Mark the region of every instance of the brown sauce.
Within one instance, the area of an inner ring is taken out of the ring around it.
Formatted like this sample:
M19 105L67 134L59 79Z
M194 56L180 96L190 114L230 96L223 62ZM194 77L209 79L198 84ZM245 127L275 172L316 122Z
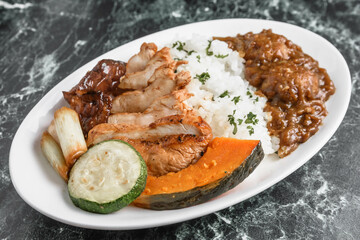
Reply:
M112 102L113 97L118 95L122 92L118 87L121 78L125 73L126 69L126 65L124 62L105 59L98 62L96 66L83 77L79 83L68 92L62 92L65 99L69 104L79 115L81 125L83 132L86 138L89 130L98 124L107 122L107 120L111 112Z
M327 112L325 105L325 101L335 92L335 88L325 69L319 67L318 62L308 55L303 52L301 48L293 43L282 35L272 33L272 30L264 30L257 34L250 32L243 35L238 34L236 37L213 38L227 42L230 48L239 52L240 56L246 60L245 67L245 77L251 85L257 88L259 93L264 95L269 99L264 111L270 112L272 117L267 126L270 134L280 139L280 146L278 151L279 157L285 157L297 148L299 144L308 140L311 136L317 132Z

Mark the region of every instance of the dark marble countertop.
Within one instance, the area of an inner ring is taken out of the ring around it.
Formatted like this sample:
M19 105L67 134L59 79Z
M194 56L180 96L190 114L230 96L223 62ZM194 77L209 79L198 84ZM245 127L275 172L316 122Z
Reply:
M360 239L360 233L360 49L360 2L356 0L306 1L274 0L270 1L232 1L216 0L203 2L183 0L89 1L52 0L44 1L0 1L0 152L3 157L0 160L0 239L176 239ZM315 32L328 40L340 50L349 65L352 79L352 95L350 105L344 120L332 139L306 164L282 181L263 192L245 201L223 210L200 218L168 226L132 231L105 231L84 229L60 223L41 214L25 203L16 192L11 181L9 171L9 151L14 134L24 118L36 103L57 83L81 66L98 56L118 46L151 33L192 22L224 18L246 18L269 19L291 23Z

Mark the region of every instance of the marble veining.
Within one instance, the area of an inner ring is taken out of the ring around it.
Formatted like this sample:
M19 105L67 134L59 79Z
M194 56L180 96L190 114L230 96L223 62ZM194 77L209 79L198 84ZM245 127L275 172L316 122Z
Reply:
M288 0L254 1L227 1L223 0L203 1L182 0L88 1L84 2L48 0L43 1L23 0L0 0L0 150L2 157L0 161L0 239L169 239L360 239L360 124L360 2L356 0L292 1ZM245 201L210 215L184 222L167 226L133 231L101 231L78 228L55 221L39 213L26 204L17 194L10 179L8 158L11 142L17 129L31 108L54 86L72 72L94 58L118 46L145 35L176 26L188 23L221 18L255 18L282 21L297 25L319 34L331 42L341 52L349 66L352 79L352 93L350 105L344 120L334 136L310 161L285 179L267 190Z

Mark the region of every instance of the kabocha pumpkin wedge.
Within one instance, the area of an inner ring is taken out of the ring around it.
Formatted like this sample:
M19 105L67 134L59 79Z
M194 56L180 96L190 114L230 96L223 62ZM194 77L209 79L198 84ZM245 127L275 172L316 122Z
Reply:
M169 173L160 177L148 176L145 189L142 194L132 203L139 207L157 210L162 210L177 209L196 205L207 201L235 187L253 172L264 157L264 153L259 140L241 140L230 138L215 138L209 145L207 151L201 159L196 163L176 173Z

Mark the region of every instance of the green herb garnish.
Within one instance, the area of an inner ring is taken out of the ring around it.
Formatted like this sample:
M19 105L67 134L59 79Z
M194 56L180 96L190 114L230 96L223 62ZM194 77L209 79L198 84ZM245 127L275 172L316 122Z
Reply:
M251 126L247 126L247 129L249 129L249 135L252 136L250 135L254 134L254 128Z
M210 49L211 46L212 42L211 40L208 40L208 45L206 49L206 52L207 56L212 56L213 54L213 52L208 50Z
M231 101L233 101L235 105L241 100L241 97L239 96L234 97Z
M230 97L228 90L225 91L218 97L222 98L227 97L225 96Z
M175 46L178 51L183 51L184 50L184 46L187 44L185 42L175 41L177 42L173 43L172 48L175 48Z
M189 56L193 53L195 52L195 50L187 51L185 50L184 49L185 53L186 51Z
M182 51L186 52L189 56L193 53L197 51L193 50L189 51L184 48L184 47L186 44L185 42L175 41L177 42L173 43L172 48L175 48L175 46L178 51Z
M197 73L195 77L197 79L204 85L206 81L210 78L210 76L208 72L203 72L203 73L199 75Z
M248 98L250 98L254 97L253 96L249 90L248 89L246 94L250 97Z
M237 119L238 123L238 125L241 125L243 121L243 119Z
M255 125L257 124L259 120L256 118L256 114L254 114L251 112L250 111L247 115L247 117L245 121L246 124L251 124Z
M200 63L200 55L197 55L196 57L198 62Z
M232 133L233 133L234 136L237 132L237 125L235 121L235 117L234 117L236 110L234 110L232 115L228 115L228 120L231 126L232 124L234 128Z
M217 58L221 58L222 59L230 55L228 54L224 55L218 54L214 56Z
M256 99L252 102L254 103L259 101L259 98L257 96Z

